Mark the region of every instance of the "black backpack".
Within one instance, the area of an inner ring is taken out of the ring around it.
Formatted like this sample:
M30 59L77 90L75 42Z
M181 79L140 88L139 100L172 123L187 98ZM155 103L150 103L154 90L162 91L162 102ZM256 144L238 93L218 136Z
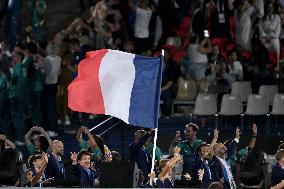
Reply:
M19 151L15 150L17 149L8 148L3 152L0 164L0 185L6 185L13 186L21 176L20 170L22 167L22 157Z
M240 164L240 168L239 177L240 181L245 185L249 186L258 185L264 178L264 169L262 169L266 166L267 162L267 156L265 152L253 149L253 150L248 153L247 157L244 162Z

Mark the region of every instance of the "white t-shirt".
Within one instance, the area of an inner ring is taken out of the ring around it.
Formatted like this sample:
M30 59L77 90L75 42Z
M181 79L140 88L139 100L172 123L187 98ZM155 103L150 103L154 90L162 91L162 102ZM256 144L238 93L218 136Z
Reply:
M45 80L45 84L56 84L58 81L58 77L60 72L61 64L61 57L57 55L53 56L54 55L50 55L46 57L46 71Z
M149 23L151 18L152 12L152 10L148 8L147 9L143 9L138 7L136 9L136 19L134 29L134 36L137 38L148 38L149 36Z
M240 62L239 61L235 61L231 64L233 65L229 65L229 70L230 68L229 73L231 74L235 74L233 75L237 78L235 79L242 80L243 80L243 68Z
M189 57L192 64L193 63L202 63L204 64L208 62L208 59L206 54L200 53L198 50L198 46L200 45L196 44L190 44L188 48Z

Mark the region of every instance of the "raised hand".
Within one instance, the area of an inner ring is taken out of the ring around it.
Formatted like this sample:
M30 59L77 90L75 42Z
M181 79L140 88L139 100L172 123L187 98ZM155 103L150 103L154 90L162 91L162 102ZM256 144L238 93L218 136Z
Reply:
M256 137L257 133L257 125L254 123L253 122L252 129L253 135L255 135Z
M42 153L42 158L46 165L48 162L48 154L46 153Z
M217 128L215 128L214 131L214 138L213 139L217 141L219 136L219 132Z
M0 140L4 140L5 141L7 139L5 135L0 134Z
M90 131L89 130L87 127L83 126L81 127L83 132L86 134Z
M77 153L73 152L70 152L71 156L71 161L72 159L75 163L77 160L77 155L78 157Z
M235 137L238 139L240 139L241 132L239 128L237 126L235 133Z

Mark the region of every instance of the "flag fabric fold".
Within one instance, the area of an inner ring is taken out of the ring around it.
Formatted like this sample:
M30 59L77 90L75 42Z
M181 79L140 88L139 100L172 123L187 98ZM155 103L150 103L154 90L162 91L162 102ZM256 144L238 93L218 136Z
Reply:
M100 50L88 52L85 59L81 61L78 67L78 75L68 87L68 107L74 111L96 114L101 114L110 115L118 118L131 125L150 128L157 128L157 119L159 111L159 105L162 69L162 63L160 58L147 57L123 52L115 50L103 49Z

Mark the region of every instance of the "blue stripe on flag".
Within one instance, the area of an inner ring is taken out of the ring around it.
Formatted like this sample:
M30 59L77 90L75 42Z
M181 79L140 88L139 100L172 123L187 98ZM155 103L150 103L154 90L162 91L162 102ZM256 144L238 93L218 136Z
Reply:
M129 115L129 124L142 127L151 128L157 128L157 121L159 104L160 92L161 68L162 67L160 58L153 58L136 55L134 59L135 73L135 78L133 86L132 91L130 102Z

